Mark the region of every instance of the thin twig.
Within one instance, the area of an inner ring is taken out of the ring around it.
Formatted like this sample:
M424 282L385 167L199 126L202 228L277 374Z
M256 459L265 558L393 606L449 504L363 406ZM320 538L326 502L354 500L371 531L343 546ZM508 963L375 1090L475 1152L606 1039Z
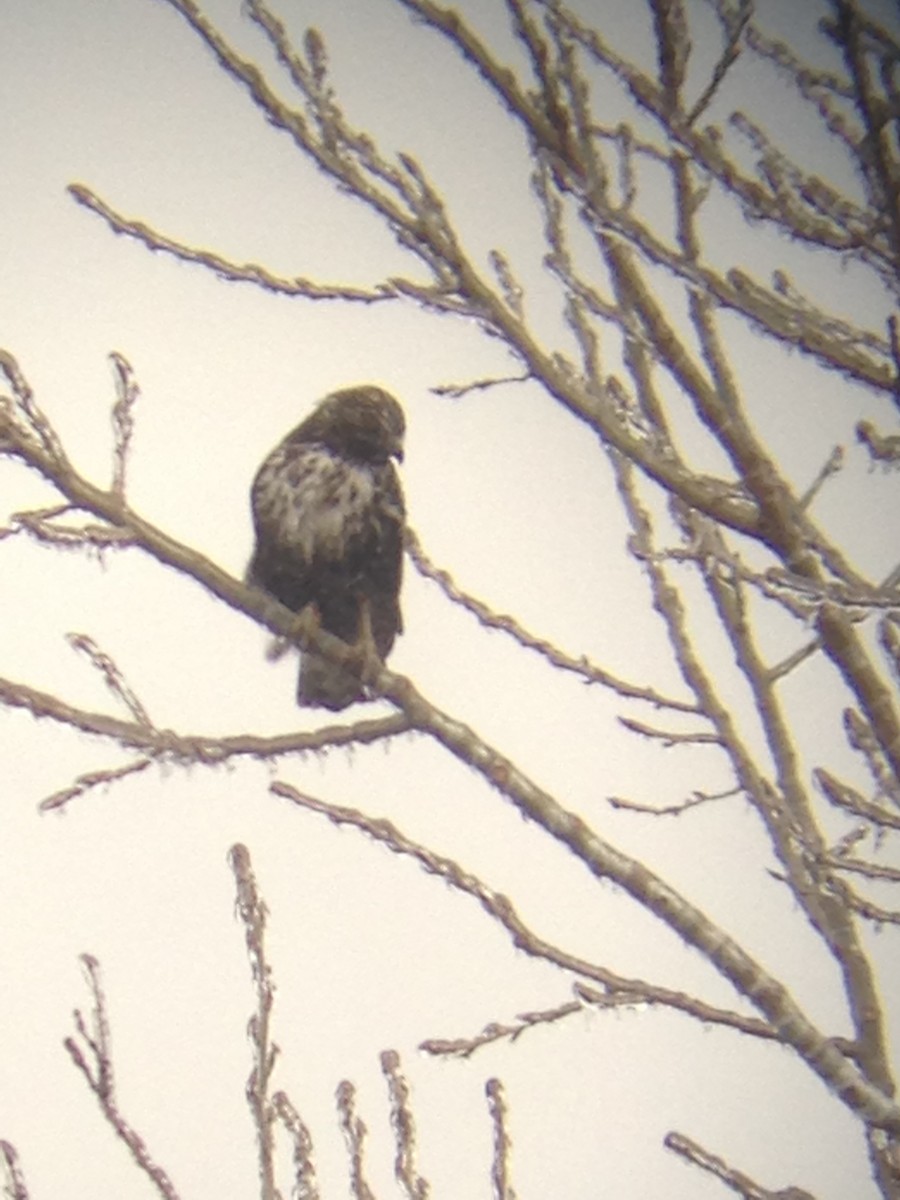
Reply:
M67 1037L63 1043L70 1057L87 1082L91 1091L97 1098L104 1116L118 1138L127 1147L138 1167L150 1180L164 1200L179 1200L179 1195L165 1170L154 1161L141 1136L128 1124L121 1111L115 1094L113 1065L110 1047L110 1032L105 996L100 975L99 963L91 955L83 954L81 960L92 997L92 1010L88 1021L78 1009L74 1010L77 1037Z
M364 1146L367 1129L362 1119L357 1116L355 1108L356 1090L352 1082L344 1080L339 1084L336 1093L339 1121L350 1161L350 1183L353 1200L375 1200L374 1194L366 1181L364 1170Z
M394 1174L401 1189L409 1200L427 1200L430 1190L428 1183L419 1173L416 1166L416 1129L410 1101L409 1083L402 1069L398 1053L394 1050L385 1050L380 1057L382 1073L388 1085L391 1119L395 1145Z
M112 421L114 433L112 492L124 501L126 488L126 475L128 459L134 430L134 409L139 396L139 389L135 379L133 370L127 359L121 354L113 353L110 357L115 373L117 399L112 411Z
M710 1173L745 1200L816 1200L811 1193L793 1186L776 1192L764 1188L742 1172L729 1166L724 1160L712 1154L684 1134L672 1132L666 1136L664 1143L667 1148L672 1150L686 1161Z
M510 1168L512 1144L507 1127L507 1112L506 1101L502 1083L499 1079L493 1078L486 1082L485 1091L493 1132L493 1148L491 1174L493 1200L517 1200L517 1194L510 1181Z
M256 995L257 1007L248 1024L248 1031L253 1053L253 1064L246 1088L246 1094L253 1120L257 1142L257 1157L262 1200L280 1200L275 1186L274 1143L275 1112L270 1092L271 1078L279 1051L270 1036L270 1024L274 998L274 988L265 950L265 935L268 910L259 895L248 849L241 844L234 844L229 853L229 861L234 875L237 893L236 911L244 927L245 939Z
M766 1040L776 1037L775 1031L765 1022L708 1004L698 998L637 979L629 979L596 964L568 953L539 937L521 918L508 897L496 892L453 860L437 854L406 836L389 821L371 817L355 809L320 800L282 781L271 784L271 791L291 803L324 816L334 824L354 827L397 854L415 859L427 872L444 880L457 890L472 896L490 916L506 929L516 947L533 957L544 959L603 988L611 995L620 997L622 1004L648 1004L669 1007L707 1023L720 1024ZM421 1047L431 1053L469 1054L470 1039L448 1042L432 1038Z
M250 283L268 292L319 301L337 301L367 304L398 299L399 292L386 283L368 289L342 285L327 285L316 283L301 276L288 277L279 275L256 263L234 263L211 251L199 249L166 236L139 220L122 215L84 184L71 184L68 189L73 199L102 218L115 233L134 238L151 250L167 253L180 260L204 267L225 281Z
M294 1200L320 1200L313 1157L313 1148L311 1136L306 1125L284 1092L280 1091L274 1094L272 1098L273 1109L290 1137L293 1149L294 1185Z
M9 1200L30 1200L28 1190L15 1146L4 1140L0 1140L0 1155L7 1174L7 1181L3 1188Z
M485 603L459 587L449 572L435 565L424 550L420 539L413 529L408 527L405 534L405 549L416 568L423 576L435 582L450 600L473 614L482 626L503 631L523 646L538 653L555 667L578 675L587 682L607 687L626 698L644 700L659 708L694 714L698 713L697 705L664 696L650 688L622 680L585 657L576 658L527 630L512 616L496 612Z

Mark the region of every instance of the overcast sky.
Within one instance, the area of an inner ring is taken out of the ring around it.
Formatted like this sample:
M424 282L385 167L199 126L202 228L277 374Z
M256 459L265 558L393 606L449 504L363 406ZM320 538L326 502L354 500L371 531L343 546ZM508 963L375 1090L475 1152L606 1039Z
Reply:
M774 1188L799 1183L824 1200L875 1195L854 1123L793 1055L666 1012L585 1013L484 1050L465 1063L426 1060L415 1048L426 1037L457 1037L569 999L571 979L517 952L474 902L366 841L271 796L272 778L389 819L511 897L539 934L610 968L738 1006L729 988L697 954L528 825L477 777L424 739L230 770L152 771L75 801L63 816L38 815L39 800L86 772L128 761L115 746L2 711L4 800L0 812L0 1063L0 1136L18 1147L32 1196L150 1195L62 1049L74 1006L88 1004L77 955L94 953L106 977L121 1105L186 1199L256 1194L253 1136L243 1092L251 1061L244 1033L253 1002L226 854L236 840L248 845L269 910L280 1063L276 1077L312 1128L325 1195L346 1194L332 1090L346 1076L359 1083L379 1196L393 1195L380 1050L397 1046L410 1072L421 1135L420 1166L439 1196L488 1197L489 1131L482 1086L494 1074L507 1084L519 1197L700 1200L723 1192L660 1148L666 1131L679 1128ZM519 368L476 329L392 303L359 309L263 294L117 237L65 191L75 181L168 236L285 274L368 286L409 266L375 220L316 173L270 128L174 11L155 0L50 0L26 6L0 0L0 344L15 354L78 469L102 484L110 475L111 350L126 355L142 388L128 486L133 507L237 576L250 554L249 484L262 457L328 390L370 380L400 397L410 425L404 475L410 518L429 553L467 589L575 655L585 654L631 680L675 693L680 687L635 564L602 452L589 433L535 386L508 386L450 401L429 390ZM668 822L613 811L613 794L663 804L728 786L729 774L713 750L667 751L626 734L615 720L623 705L479 626L409 568L404 588L405 631L390 661L436 703L472 727L625 851L640 857L761 958L826 1030L846 1031L831 964L771 876L759 823L741 799ZM68 631L88 633L114 658L156 723L186 733L282 732L319 723L293 706L296 660L267 663L263 630L134 550L103 559L16 539L0 544L0 673L92 709L112 711L101 678L65 641ZM410 149L434 176L475 255L499 245L521 268L542 333L560 337L559 316L541 304L542 273L523 145L459 60L389 0L290 0L283 16L321 29L346 111L390 149ZM851 432L860 416L884 423L885 406L755 338L735 336L736 357L760 427L798 486L808 484L838 442L849 458L816 513L876 581L897 563L896 480L871 471ZM839 739L833 675L816 659L795 680L801 737L834 742L829 763L856 770ZM773 82L749 73L743 99L770 91L767 111L782 136L813 156L829 152ZM629 2L583 4L625 53L647 56L646 21ZM0 466L3 514L53 502L43 482L6 460ZM723 224L716 249L721 261L755 270L776 239ZM883 329L880 296L848 269L834 305L862 324ZM204 6L236 44L268 61L237 3L208 0ZM502 3L457 5L512 59ZM808 40L814 3L761 6L776 29ZM886 931L872 952L896 961L896 931ZM772 645L794 646L794 632L772 627Z

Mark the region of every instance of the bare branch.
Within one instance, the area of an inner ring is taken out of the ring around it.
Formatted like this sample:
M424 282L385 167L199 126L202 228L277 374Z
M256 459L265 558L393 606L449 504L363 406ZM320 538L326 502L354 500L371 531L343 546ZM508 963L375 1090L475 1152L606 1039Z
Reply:
M706 1151L696 1142L681 1133L673 1132L666 1136L664 1144L685 1160L715 1176L731 1190L747 1200L816 1200L812 1194L794 1186L774 1192L762 1187L742 1172L729 1166L724 1160Z
M152 764L153 758L144 757L119 767L102 769L82 774L77 777L74 784L53 793L42 800L39 807L41 811L53 811L62 809L71 801L98 787L109 785L143 771Z
M834 447L829 457L808 488L799 499L799 505L804 511L808 509L826 481L840 472L844 464L844 448L838 445Z
M83 184L71 184L68 190L75 200L101 217L115 233L134 238L151 250L167 253L180 260L204 267L225 281L250 283L268 292L313 300L340 301L368 304L398 298L396 290L385 284L369 289L340 285L322 285L300 276L290 277L281 276L256 263L234 263L211 251L196 248L163 235L141 221L122 215Z
M525 924L507 897L494 891L479 878L467 872L453 860L437 854L409 838L387 820L372 818L357 810L322 801L282 781L271 784L271 792L295 804L324 816L338 826L351 825L399 855L413 858L429 873L442 878L454 888L473 897L489 915L506 929L518 949L592 981L624 1005L650 1004L673 1008L706 1023L720 1024L750 1035L770 1039L777 1037L775 1030L765 1022L708 1004L698 998L640 980L626 978L598 965L570 954L543 940ZM459 1041L449 1042L432 1039L421 1046L430 1053L467 1053Z
M457 399L476 391L485 390L495 386L500 386L512 383L528 382L531 376L527 374L479 379L463 384L451 384L435 385L430 388L431 393L438 396L445 396Z
M312 1139L307 1127L284 1092L278 1091L272 1097L273 1109L290 1137L293 1149L294 1183L294 1200L321 1200L317 1183L313 1155Z
M31 1200L28 1191L15 1147L6 1141L0 1139L0 1154L7 1177L7 1181L4 1185L4 1191L9 1200Z
M20 446L33 446L44 455L49 466L65 468L67 461L58 438L45 415L36 403L33 392L13 355L6 350L0 349L0 372L6 379L13 392L11 401L0 409L3 419L2 425L3 439L0 443L0 453L15 453Z
M134 408L140 394L131 365L125 357L114 352L110 357L114 368L117 392L117 399L112 411L112 421L114 434L112 493L124 500L125 495L127 462L134 429Z
M86 1020L78 1009L74 1012L78 1037L69 1037L64 1040L64 1045L72 1060L87 1082L90 1089L97 1098L104 1116L117 1138L125 1144L138 1167L150 1180L164 1200L179 1200L179 1195L164 1169L154 1162L142 1138L123 1116L115 1096L113 1066L110 1049L110 1035L105 996L102 985L98 961L86 953L81 958L93 1002L90 1020Z
M825 796L832 804L868 821L881 828L900 830L900 815L871 802L855 789L839 780L824 768L817 768L814 772L814 778Z
M420 1044L420 1049L430 1054L445 1057L467 1058L483 1048L499 1041L515 1042L525 1033L537 1027L548 1026L583 1012L585 1005L576 999L547 1009L519 1013L509 1022L491 1022L476 1035L449 1039L430 1039ZM637 1002L634 996L618 998L622 1006L634 1006Z
M683 813L697 807L708 803L731 798L743 794L743 788L729 788L722 792L712 794L700 791L696 791L689 797L675 804L658 807L617 796L611 796L607 798L608 803L613 807L620 810L626 810L656 816L679 816Z
M386 1050L381 1055L381 1068L388 1085L392 1126L395 1144L394 1174L401 1189L409 1200L426 1200L430 1193L429 1185L419 1174L415 1163L416 1143L415 1124L411 1107L409 1083L402 1070L399 1057L395 1050Z
M436 583L450 600L471 612L482 625L505 632L523 646L540 654L556 667L579 675L587 682L605 686L626 698L645 700L657 707L688 713L698 713L697 705L663 696L652 689L624 681L583 657L578 659L566 654L551 643L525 630L515 618L507 614L498 614L477 598L459 588L448 571L436 566L423 549L420 538L413 529L408 527L405 536L405 549L420 574Z
M247 1026L253 1052L253 1066L245 1089L256 1133L258 1161L262 1200L279 1200L274 1171L274 1133L275 1111L270 1093L271 1076L280 1049L270 1039L270 1021L274 998L271 970L265 954L265 935L268 910L259 895L248 849L240 844L234 844L229 853L229 861L234 875L237 892L237 913L244 927L246 945L258 1006Z
M836 869L860 874L869 878L894 883L900 883L900 868L895 868L890 866L839 855L831 855L828 861Z
M364 1145L367 1129L363 1121L356 1114L355 1108L356 1090L350 1081L343 1081L338 1085L336 1096L339 1120L350 1160L351 1177L350 1182L353 1200L376 1200L364 1176Z
M502 1082L495 1078L487 1080L485 1091L493 1129L493 1152L491 1176L493 1195L493 1200L517 1200L517 1195L510 1182L510 1164L512 1143L506 1126L507 1108Z
M873 465L878 462L886 469L900 467L900 435L881 435L871 422L861 420L856 427L857 440L866 445Z
M736 11L730 8L720 7L719 14L725 36L722 52L714 67L709 81L687 115L687 124L694 125L699 117L707 109L723 82L728 72L737 60L741 51L741 43L753 12L753 0L741 0Z
M73 649L86 655L92 664L101 674L109 690L129 711L137 724L147 729L152 728L151 720L112 658L103 652L87 634L71 633L66 636Z
M239 756L269 760L295 754L322 752L334 747L369 744L410 731L412 727L408 719L400 712L385 717L359 721L352 724L324 726L311 733L297 732L267 737L245 734L216 738L205 735L184 734L77 708L52 695L19 683L0 678L0 704L26 710L38 719L45 718L81 731L116 742L125 747L145 752L140 758L125 767L105 770L83 776L74 787L55 794L42 803L42 807L58 807L97 785L114 781L153 762L184 767L194 765L217 766Z
M618 717L619 722L623 727L636 734L651 740L660 741L665 748L671 748L680 745L722 745L722 738L715 733L695 731L685 733L659 729L632 718Z

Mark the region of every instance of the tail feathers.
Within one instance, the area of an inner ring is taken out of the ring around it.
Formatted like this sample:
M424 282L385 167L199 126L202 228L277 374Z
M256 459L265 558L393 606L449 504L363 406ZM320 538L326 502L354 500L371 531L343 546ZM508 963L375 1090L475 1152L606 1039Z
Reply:
M343 710L353 703L365 699L363 689L359 679L339 666L318 655L306 653L301 656L297 695L298 704L302 706L322 707L335 711Z

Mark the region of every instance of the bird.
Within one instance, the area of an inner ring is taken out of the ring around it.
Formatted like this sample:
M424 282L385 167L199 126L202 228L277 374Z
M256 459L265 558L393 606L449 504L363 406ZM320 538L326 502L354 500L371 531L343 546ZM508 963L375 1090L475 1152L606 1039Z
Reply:
M358 385L330 393L273 449L257 471L250 492L256 544L244 578L299 615L312 604L321 628L355 648L373 648L384 662L402 628L400 601L405 514L403 490L393 460L402 461L405 426L404 409L390 393L375 385ZM297 693L297 704L339 711L367 697L357 674L311 651L302 651Z

